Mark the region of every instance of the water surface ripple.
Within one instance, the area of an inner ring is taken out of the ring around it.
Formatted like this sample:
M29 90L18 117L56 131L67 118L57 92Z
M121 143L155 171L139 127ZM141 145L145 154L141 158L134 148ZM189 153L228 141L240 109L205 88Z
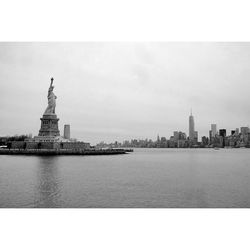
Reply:
M49 208L53 207L92 208L130 207L139 208L187 208L192 207L196 208L215 207L250 207L250 149L222 149L218 150L208 149L135 149L134 153L124 155L102 156L24 156L0 155L0 207L4 208L27 207L40 207Z

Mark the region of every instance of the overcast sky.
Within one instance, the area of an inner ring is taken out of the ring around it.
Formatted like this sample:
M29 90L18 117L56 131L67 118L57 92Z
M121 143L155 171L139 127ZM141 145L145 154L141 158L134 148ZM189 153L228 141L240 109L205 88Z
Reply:
M54 77L55 93L58 97L56 111L59 121L60 132L63 136L63 124L71 124L71 137L94 144L101 141L111 142L116 140L120 141L133 138L150 138L155 140L158 134L169 138L175 130L182 131L188 133L188 117L192 108L195 121L195 128L199 133L199 138L203 135L208 136L208 131L212 123L216 123L219 128L233 129L250 124L250 43L120 43L84 42L82 43L0 43L0 135L26 134L31 133L36 136L40 128L40 119L47 106L47 93L51 77Z

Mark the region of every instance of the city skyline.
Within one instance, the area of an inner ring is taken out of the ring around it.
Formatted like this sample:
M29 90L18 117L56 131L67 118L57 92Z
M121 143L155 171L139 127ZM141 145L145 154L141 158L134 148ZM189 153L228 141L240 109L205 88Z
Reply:
M195 126L194 117L191 110L188 120L189 125L189 129L188 133L178 130L172 131L172 135L168 136L156 134L158 135L154 138L147 137L143 138L128 138L122 141L123 142L116 140L112 142L99 141L98 145L104 144L113 146L118 143L120 147L125 145L126 147L130 144L137 143L142 143L141 147L145 142L152 143L151 147L155 147L163 142L163 144L168 143L159 147L180 147L205 146L212 145L215 143L214 139L218 141L220 137L227 138L232 138L232 145L225 145L233 147L236 146L236 142L235 138L237 137L238 142L246 143L247 147L249 147L250 137L250 130L249 126L238 126L237 128L233 128L229 130L221 127L217 128L217 124L211 124L211 129L207 131L209 133L206 135L201 135L199 139L198 135L199 131L195 131ZM177 143L171 145L171 141ZM143 147L147 147L145 144ZM190 137L190 133L192 137Z
M250 43L104 43L100 42L96 43L84 42L86 43L0 43L0 58L1 68L0 73L1 91L0 95L1 115L1 135L28 134L36 135L39 124L37 114L41 114L46 101L44 95L49 77L53 76L55 80L56 92L59 96L57 108L60 118L59 128L62 132L64 124L70 124L72 137L95 144L101 140L111 142L115 140L122 141L129 138L155 138L157 134L167 137L171 136L173 131L183 131L188 134L187 114L192 106L195 117L195 127L199 134L199 141L202 136L208 136L211 124L216 123L219 128L224 128L228 131L249 124L250 111L246 107L248 103L248 93L250 74L249 68L250 62Z
M202 142L202 137L205 137L210 138L220 134L221 130L227 136L240 133L242 134L249 133L250 129L249 126L242 126L242 125L235 128L232 128L228 130L224 128L223 129L221 128L217 129L217 124L210 124L211 128L208 132L207 130L208 134L200 135L200 139L198 135L200 131L195 131L195 126L194 117L191 108L191 111L188 120L189 130L188 128L188 133L180 131L181 130L172 131L173 135L170 135L169 139L171 139L171 137L175 137L179 135L176 134L182 133L184 135L185 139L194 143L194 145L198 142ZM130 138L129 140L151 140L154 142L159 142L162 138L166 138L168 141L168 137L164 135L159 136L159 133L157 133L157 137L155 141L154 139L148 137L144 137ZM63 127L64 128L62 133L61 134L63 137L69 139L70 137L70 124L64 124ZM0 135L0 137L4 137L9 136L9 137L22 136L26 136L29 138L33 137L32 133L24 133L24 134L2 135ZM109 143L113 143L113 141L109 142L103 141L98 141L97 144L101 142ZM124 142L128 140L129 139L127 138L122 141ZM77 138L72 138L73 140L77 140ZM114 140L117 141L119 140Z

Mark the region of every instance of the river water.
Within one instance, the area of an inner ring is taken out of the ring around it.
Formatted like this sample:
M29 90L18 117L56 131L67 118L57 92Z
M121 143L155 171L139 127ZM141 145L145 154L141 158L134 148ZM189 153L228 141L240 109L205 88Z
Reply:
M122 155L100 156L27 156L0 155L0 207L5 208L42 207L46 208L57 207L66 208L70 207L75 208L156 208L177 208L236 207L250 207L250 149L222 149L218 150L210 149L136 149L133 153Z

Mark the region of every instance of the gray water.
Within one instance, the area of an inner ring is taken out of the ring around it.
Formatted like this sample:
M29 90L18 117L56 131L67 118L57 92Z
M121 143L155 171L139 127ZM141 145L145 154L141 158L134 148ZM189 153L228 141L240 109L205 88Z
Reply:
M135 152L124 155L98 156L20 156L0 155L0 207L43 207L47 208L54 207L72 207L77 208L88 207L92 208L131 207L139 208L182 207L197 207L201 208L212 207L250 207L250 149L222 149L218 150L208 149L135 149Z

